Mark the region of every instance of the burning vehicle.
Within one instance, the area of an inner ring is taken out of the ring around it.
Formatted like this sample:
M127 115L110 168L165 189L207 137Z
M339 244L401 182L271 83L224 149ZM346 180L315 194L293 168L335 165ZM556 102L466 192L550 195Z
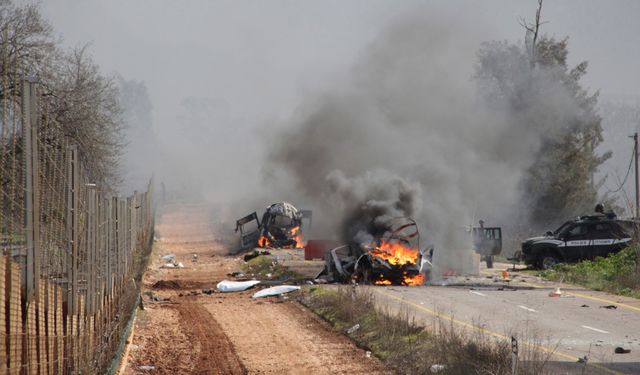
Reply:
M257 213L254 212L238 220L237 219L235 231L240 233L240 246L242 250L255 247L269 248L296 248L301 247L304 243L304 239L302 235L303 219L308 219L308 225L311 225L312 212L309 210L299 210L294 206L286 201L272 204L266 208L261 220L259 220Z
M425 263L430 264L419 248L419 235L416 223L411 219L405 218L398 224L384 232L381 236L372 238L369 243L351 243L337 247L329 251L325 257L325 268L321 274L330 281L345 283L353 280L366 284L389 285L419 285L423 284L425 277L423 270Z

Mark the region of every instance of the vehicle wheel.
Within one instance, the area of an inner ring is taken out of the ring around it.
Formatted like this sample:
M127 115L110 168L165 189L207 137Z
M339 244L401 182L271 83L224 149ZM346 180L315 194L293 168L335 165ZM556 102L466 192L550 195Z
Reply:
M546 270L552 268L561 262L561 260L556 254L550 253L544 253L539 259L539 267L542 269Z
M493 256L489 255L488 257L487 255L485 259L488 270L493 268Z

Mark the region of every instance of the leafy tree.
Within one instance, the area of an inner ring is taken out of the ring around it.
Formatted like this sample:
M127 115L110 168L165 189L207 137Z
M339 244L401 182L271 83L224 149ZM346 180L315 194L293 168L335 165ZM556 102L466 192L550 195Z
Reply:
M513 127L521 130L521 137L510 141L523 143L522 152L531 152L532 161L521 182L523 208L529 215L528 221L536 230L546 228L570 217L591 212L598 200L598 188L604 181L594 181L594 175L603 162L611 156L610 151L600 156L595 150L602 141L601 119L596 110L598 92L590 93L581 86L580 81L587 71L587 61L570 68L567 63L568 50L568 38L558 40L538 33L542 24L540 15L542 0L539 5L534 24L522 23L527 31L524 42L516 43L497 41L486 43L479 49L476 75L483 97L489 105L507 114L507 118Z

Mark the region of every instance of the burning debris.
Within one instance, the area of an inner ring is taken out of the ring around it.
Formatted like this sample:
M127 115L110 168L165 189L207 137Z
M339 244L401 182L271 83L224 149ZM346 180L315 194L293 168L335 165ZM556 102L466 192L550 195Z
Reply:
M308 219L310 225L312 214L311 210L299 210L291 204L286 202L279 202L268 206L260 222L256 212L237 220L235 232L240 231L240 244L242 249L247 249L252 247L273 248L298 248L304 246L304 240L302 231L303 219ZM250 226L249 230L246 226Z
M419 235L416 223L411 219L400 219L405 222L394 228L388 227L382 236L376 237L370 236L369 241L357 243L355 242L332 249L326 256L326 265L323 273L330 281L345 282L355 280L361 283L383 285L422 285L425 278L422 272L423 257L419 249Z

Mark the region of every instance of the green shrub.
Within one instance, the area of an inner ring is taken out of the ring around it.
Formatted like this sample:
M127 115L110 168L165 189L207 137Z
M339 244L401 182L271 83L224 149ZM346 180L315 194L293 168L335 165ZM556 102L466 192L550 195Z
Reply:
M552 280L565 281L578 284L594 290L600 290L622 295L633 296L640 299L640 266L639 261L640 245L635 245L626 248L615 254L612 254L606 257L599 257L592 261L585 261L575 264L560 264L552 269L541 272L541 276Z

